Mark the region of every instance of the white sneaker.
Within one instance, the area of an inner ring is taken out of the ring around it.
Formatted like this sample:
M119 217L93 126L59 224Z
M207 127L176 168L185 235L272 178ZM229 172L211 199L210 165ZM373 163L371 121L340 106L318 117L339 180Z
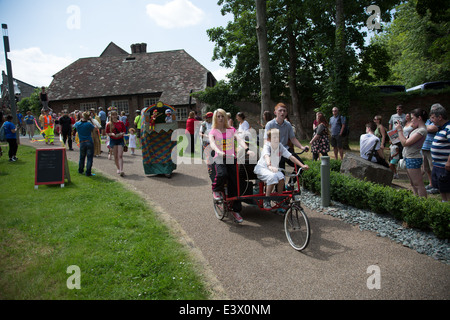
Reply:
M214 192L213 190L213 197L215 201L219 201L223 199L222 194L219 192Z
M231 214L232 214L234 219L237 223L241 223L243 222L243 218L241 217L239 213L232 211L231 210Z

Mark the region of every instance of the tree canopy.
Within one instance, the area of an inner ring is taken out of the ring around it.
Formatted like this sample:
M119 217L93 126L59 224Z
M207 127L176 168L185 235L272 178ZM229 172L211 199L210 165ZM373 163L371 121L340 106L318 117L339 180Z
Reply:
M374 82L386 84L402 84L409 88L423 83L433 81L450 80L450 2L446 1L426 0L410 0L396 7L393 23L387 27L386 31L373 39L371 45L378 47L382 47L386 55L385 60L390 71L390 75L385 79L378 79Z
M368 0L267 0L267 35L271 85L270 90L272 100L293 101L294 93L298 93L299 106L292 103L302 116L307 100L313 99L328 113L332 106L339 106L346 111L350 95L361 86L371 86L385 84L400 84L410 87L428 81L449 79L450 66L449 1L435 0L379 0L375 2ZM255 1L241 0L218 0L223 14L231 14L233 18L226 27L212 28L206 31L211 41L215 43L213 60L219 60L224 67L233 68L227 84L238 97L248 99L254 97L260 102L261 89ZM380 9L381 29L368 31L370 13L366 12L367 7L374 4ZM369 42L368 35L372 36Z

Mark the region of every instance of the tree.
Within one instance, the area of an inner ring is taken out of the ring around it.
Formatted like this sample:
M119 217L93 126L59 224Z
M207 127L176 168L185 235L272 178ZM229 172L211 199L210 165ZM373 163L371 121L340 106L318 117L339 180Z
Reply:
M30 97L25 98L21 99L18 103L18 110L23 113L25 113L30 110L33 114L38 115L40 114L41 104L39 97L40 92L40 88L36 88L34 92L32 93Z
M305 104L308 98L314 98L323 108L327 115L331 115L331 107L337 104L344 113L348 106L349 96L354 84L349 81L356 73L370 74L365 68L369 67L362 64L360 59L366 45L365 38L367 34L360 29L365 26L368 16L364 8L371 3L367 0L344 1L340 0L266 0L267 44L270 69L270 96L272 100L287 101L291 100L294 114L303 121L295 123L303 137L305 134L305 116L307 108ZM214 28L207 31L211 41L215 42L213 60L220 60L223 66L234 69L230 76L230 85L241 98L255 97L257 93L262 91L259 74L260 68L258 38L253 28L257 24L256 7L257 2L241 0L219 0L217 4L222 6L222 13L232 14L234 18L225 28ZM390 21L390 10L401 0L378 0L376 4L380 6L382 22Z
M220 108L225 110L231 113L233 120L239 109L233 104L238 100L238 96L232 89L230 85L223 80L221 80L213 87L209 87L202 91L192 93L192 96L209 105L208 111L214 111Z
M386 47L387 54L390 58L388 65L390 69L390 77L384 82L387 84L402 84L409 88L424 83L424 82L446 80L450 78L450 35L448 31L450 28L450 23L449 19L440 21L442 15L450 15L449 3L445 1L441 2L441 13L437 13L436 5L436 1L428 0L429 7L425 6L427 1L410 0L396 7L395 19L385 32L371 40L371 44Z
M267 34L266 19L266 8L267 4L266 0L256 0L256 15L257 19L256 30L258 40L260 71L261 95L261 123L263 123L263 115L265 111L269 111L271 109L270 80L271 79L270 74L269 56Z

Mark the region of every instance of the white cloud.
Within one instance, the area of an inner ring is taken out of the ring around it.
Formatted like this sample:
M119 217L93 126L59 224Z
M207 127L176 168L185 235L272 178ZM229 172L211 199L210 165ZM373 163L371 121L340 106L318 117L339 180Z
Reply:
M217 81L223 80L228 81L227 74L231 73L232 71L233 70L223 68L212 72Z
M52 76L73 62L74 59L67 57L60 57L53 55L43 53L41 49L37 47L33 47L21 50L14 50L9 53L8 57L12 62L13 74L14 78L22 81L34 86L49 86L52 80Z
M182 27L187 27L199 24L203 20L205 13L194 5L188 0L172 0L164 5L148 4L147 7L147 13L152 20L159 26L164 28L171 29Z

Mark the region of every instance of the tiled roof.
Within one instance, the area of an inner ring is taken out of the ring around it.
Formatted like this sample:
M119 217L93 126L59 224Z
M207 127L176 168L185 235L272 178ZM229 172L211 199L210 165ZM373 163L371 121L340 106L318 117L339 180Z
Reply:
M100 56L101 57L107 56L124 54L128 54L127 52L118 46L113 42L111 42L103 52Z
M189 94L191 90L196 91L204 90L211 81L212 74L191 56L183 50L173 51L115 55L90 58L81 58L56 74L48 90L52 101L80 99L114 96L161 93L161 101L170 105L187 105L189 101ZM216 79L212 78L214 83Z

